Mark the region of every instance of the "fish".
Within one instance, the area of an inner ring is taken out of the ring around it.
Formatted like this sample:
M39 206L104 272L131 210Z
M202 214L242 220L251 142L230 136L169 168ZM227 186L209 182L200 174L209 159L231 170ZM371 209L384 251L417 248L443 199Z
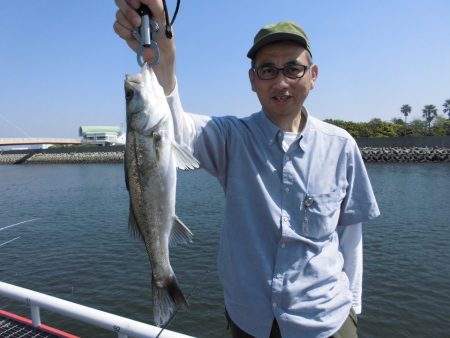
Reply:
M126 117L127 130L124 161L126 186L129 193L130 204L128 225L131 233L142 239L145 245L151 268L151 284L153 300L153 313L155 325L160 326L166 325L178 309L188 309L188 303L178 283L169 258L169 245L191 242L193 235L189 228L175 215L177 168L185 170L199 168L199 162L191 153L188 148L175 142L173 118L163 90L152 68L145 63L137 75L126 75L125 81Z

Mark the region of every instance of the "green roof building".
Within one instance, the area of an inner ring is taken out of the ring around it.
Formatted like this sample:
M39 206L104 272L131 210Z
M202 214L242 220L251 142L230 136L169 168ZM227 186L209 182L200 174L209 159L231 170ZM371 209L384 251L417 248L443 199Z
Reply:
M79 131L79 135L82 139L82 143L90 144L105 145L124 144L124 137L121 137L123 133L121 127L111 126L80 126Z

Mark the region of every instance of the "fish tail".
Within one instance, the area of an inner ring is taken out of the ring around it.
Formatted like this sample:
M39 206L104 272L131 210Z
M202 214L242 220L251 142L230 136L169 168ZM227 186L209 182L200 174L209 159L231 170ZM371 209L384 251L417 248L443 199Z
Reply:
M188 305L187 301L177 282L175 276L163 287L158 287L154 281L152 282L153 300L153 312L155 324L158 326L162 326L166 324L171 318L175 312L179 309L187 309Z

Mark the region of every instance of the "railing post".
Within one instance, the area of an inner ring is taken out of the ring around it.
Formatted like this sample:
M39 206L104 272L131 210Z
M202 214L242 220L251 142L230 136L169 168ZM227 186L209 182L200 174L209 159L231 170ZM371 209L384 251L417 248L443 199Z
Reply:
M40 312L40 310L39 306L32 304L30 304L31 314L32 321L32 325L33 327L37 327L41 325Z

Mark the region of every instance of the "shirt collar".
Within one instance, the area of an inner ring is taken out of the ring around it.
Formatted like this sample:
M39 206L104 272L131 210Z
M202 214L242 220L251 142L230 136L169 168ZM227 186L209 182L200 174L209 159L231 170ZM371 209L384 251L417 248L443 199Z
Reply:
M302 131L301 132L301 136L299 140L299 145L300 147L304 152L307 148L309 139L310 139L312 124L310 115L306 107L303 107L302 110L303 113L305 118L306 118L306 122Z
M264 111L262 110L259 114L260 125L268 145L270 146L274 145L277 141L278 140L278 136L281 131L266 115Z
M279 142L280 139L283 132L284 131L277 126L268 118L263 110L259 113L260 119L260 125L262 129L266 139L269 146L271 146ZM300 134L300 136L297 141L300 147L303 151L307 148L308 140L311 133L311 123L308 110L303 106L302 111L306 118L306 122L304 127Z

